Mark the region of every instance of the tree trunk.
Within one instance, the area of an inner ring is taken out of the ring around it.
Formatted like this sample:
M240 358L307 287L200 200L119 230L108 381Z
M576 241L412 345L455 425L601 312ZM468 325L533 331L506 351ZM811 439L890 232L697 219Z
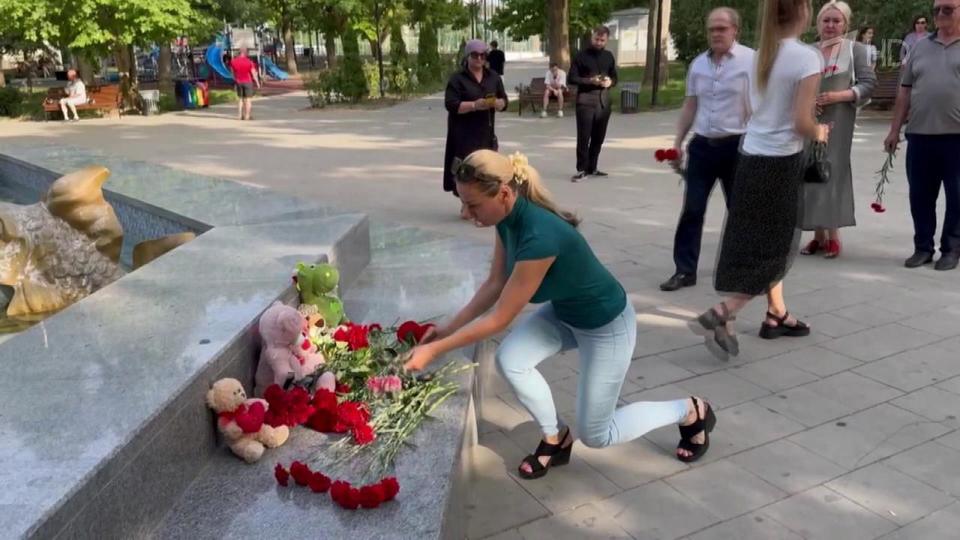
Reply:
M653 69L655 62L657 38L656 33L657 28L658 6L657 0L651 0L650 3L648 23L646 57L644 75L642 83L644 87L651 86L653 82ZM668 63L667 51L670 33L669 24L671 9L671 0L662 0L663 16L661 27L662 31L661 38L661 54L659 76L660 87L666 86L668 76L667 61Z
M85 84L90 85L94 82L94 64L87 58L86 53L80 52L74 52L73 56L79 76Z
M2 70L0 70L0 88L2 88L6 86L5 76Z
M169 41L161 44L159 49L158 72L159 88L161 92L172 96L174 92L174 88L171 71L172 57L171 47Z
M298 70L296 60L295 46L293 30L293 22L285 12L282 16L281 25L285 49L286 64L287 72L292 75L298 74Z
M550 62L559 64L564 70L569 69L571 59L569 41L569 0L547 0L548 21L548 54Z
M330 32L326 32L324 35L325 46L327 62L327 68L331 70L335 69L337 66L336 43L336 36Z

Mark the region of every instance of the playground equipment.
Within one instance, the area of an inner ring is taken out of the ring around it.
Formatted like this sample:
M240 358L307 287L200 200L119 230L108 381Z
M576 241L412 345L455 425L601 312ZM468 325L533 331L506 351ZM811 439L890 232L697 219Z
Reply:
M234 84L234 80L231 71L223 64L223 50L217 41L206 48L205 59L210 68L227 84Z
M286 80L290 77L287 72L280 69L272 60L269 56L261 55L259 59L261 62L266 74L275 79L280 80Z

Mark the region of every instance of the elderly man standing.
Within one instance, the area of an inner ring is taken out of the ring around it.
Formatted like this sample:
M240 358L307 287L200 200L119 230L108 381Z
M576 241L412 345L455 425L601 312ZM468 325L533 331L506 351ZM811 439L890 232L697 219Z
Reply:
M960 0L935 0L934 13L938 32L918 41L911 49L907 62L904 66L891 129L885 141L886 151L895 151L899 145L901 128L907 119L906 136L908 143L906 163L911 211L914 223L914 254L904 262L907 268L920 267L933 261L935 249L934 237L937 223L936 204L942 183L945 192L946 210L940 244L941 256L934 267L938 270L951 270L956 268L960 259L960 150L960 55Z
M735 10L721 6L710 13L707 20L710 49L697 57L690 66L686 86L686 96L678 124L674 147L678 149L680 159L673 164L678 169L683 157L682 144L692 127L694 135L687 148L686 188L682 210L675 237L674 250L675 274L659 286L664 291L673 291L696 284L704 219L710 194L719 178L729 208L740 140L745 131L751 111L749 100L750 80L755 51L737 42L741 19Z

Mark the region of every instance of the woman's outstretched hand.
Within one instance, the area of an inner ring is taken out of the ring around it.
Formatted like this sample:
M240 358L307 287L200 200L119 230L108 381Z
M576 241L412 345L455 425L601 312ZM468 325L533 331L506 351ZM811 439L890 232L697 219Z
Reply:
M423 344L415 347L410 351L409 356L404 365L404 370L408 372L417 372L422 370L436 359L437 355L435 349L428 344ZM425 334L424 339L427 339Z

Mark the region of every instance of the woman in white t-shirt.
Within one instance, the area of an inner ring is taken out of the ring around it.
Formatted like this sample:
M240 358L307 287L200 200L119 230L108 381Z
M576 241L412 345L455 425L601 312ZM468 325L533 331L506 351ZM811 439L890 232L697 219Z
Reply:
M691 325L698 332L705 330L713 334L706 346L722 359L739 354L739 345L731 327L736 314L756 296L766 294L768 301L768 312L759 335L769 340L783 336L807 336L811 328L790 315L785 306L782 281L787 272L799 242L798 218L803 171L803 150L806 140L813 139L826 142L829 126L816 124L814 115L823 61L816 50L799 42L797 38L811 24L811 0L764 0L760 44L755 58L751 92L752 115L740 151L732 198L715 275L715 289L729 295L725 300L698 317Z

